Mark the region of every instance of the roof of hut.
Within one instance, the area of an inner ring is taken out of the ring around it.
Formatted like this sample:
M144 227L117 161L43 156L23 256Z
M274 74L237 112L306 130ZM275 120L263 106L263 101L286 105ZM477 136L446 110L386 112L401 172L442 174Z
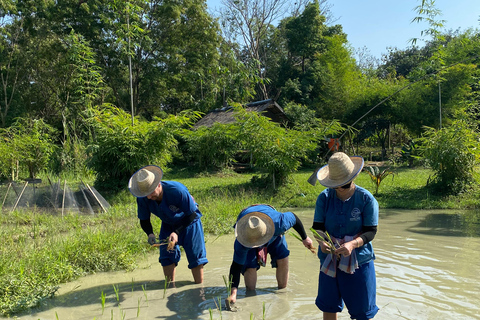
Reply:
M245 105L245 109L248 111L255 111L269 118L273 121L279 123L285 123L289 121L283 110L273 99L269 99L267 100L257 101ZM208 113L203 117L195 124L193 128L196 129L199 127L204 126L209 127L218 122L224 124L232 123L236 121L233 111L234 111L233 107L228 106L222 108L213 110Z

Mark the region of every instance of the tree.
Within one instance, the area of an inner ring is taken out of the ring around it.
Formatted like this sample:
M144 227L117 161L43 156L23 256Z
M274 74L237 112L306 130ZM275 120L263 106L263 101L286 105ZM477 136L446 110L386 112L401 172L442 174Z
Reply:
M264 57L261 52L261 41L266 37L270 26L278 19L282 17L285 12L287 0L222 0L223 6L221 11L222 27L225 37L233 43L239 40L248 57L249 63L254 64L259 79L260 99L268 99L268 94L266 84Z

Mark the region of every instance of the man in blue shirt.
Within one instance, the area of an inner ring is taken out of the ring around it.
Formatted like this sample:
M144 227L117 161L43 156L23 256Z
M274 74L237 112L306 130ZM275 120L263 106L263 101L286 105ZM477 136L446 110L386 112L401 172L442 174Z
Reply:
M288 280L288 260L289 252L284 234L288 230L293 227L299 234L302 240L304 246L313 251L314 249L311 239L307 236L301 221L293 212L279 212L269 205L259 204L245 208L238 216L235 226L235 233L236 239L234 245L234 255L230 270L229 278L231 282L231 295L226 299L227 309L231 309L232 304L236 302L237 292L240 280L240 273L244 275L245 286L247 290L255 290L257 275L257 271L261 266L265 266L267 252L270 254L272 267L277 268L276 273L277 284L279 289L286 288Z
M138 216L142 228L148 236L148 241L152 246L157 242L150 219L152 214L160 218L162 222L159 237L161 243L159 247L160 254L159 261L162 265L165 277L170 282L175 282L175 268L180 260L181 254L179 246L181 245L184 249L195 283L203 283L203 267L207 262L203 228L201 221L201 213L196 202L184 185L174 181L161 181L164 172L158 166L150 165L139 170L131 176L129 183L129 190L137 199Z

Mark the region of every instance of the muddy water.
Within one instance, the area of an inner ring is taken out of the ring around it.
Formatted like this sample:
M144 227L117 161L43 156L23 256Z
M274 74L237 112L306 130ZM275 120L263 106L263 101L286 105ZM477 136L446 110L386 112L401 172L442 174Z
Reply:
M239 311L230 312L217 308L227 296L223 276L227 276L233 253L233 236L207 237L207 253L210 261L205 268L205 281L203 285L194 284L184 256L178 266L176 287L165 289L163 276L156 252L148 256L140 268L132 272L120 272L92 275L62 286L54 299L47 300L41 308L18 318L23 320L52 319L67 320L124 319L321 319L321 315L314 303L316 295L319 266L318 259L303 247L297 239L287 233L290 250L290 281L287 289L276 290L275 270L267 266L258 272L257 290L254 294L246 293L241 280L237 304ZM377 285L377 303L380 309L376 319L457 319L480 319L480 237L478 225L466 224L461 221L461 216L443 211L410 211L382 210L378 234L374 241L376 255ZM307 228L312 225L313 210L296 210ZM350 319L345 309L338 319Z

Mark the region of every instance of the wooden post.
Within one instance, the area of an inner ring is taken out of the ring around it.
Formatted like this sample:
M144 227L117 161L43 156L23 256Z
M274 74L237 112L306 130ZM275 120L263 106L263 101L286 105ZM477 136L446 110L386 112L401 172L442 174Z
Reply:
M88 184L84 184L86 185L88 189L94 197L98 203L105 213L107 213L107 211L97 197L93 191Z
M6 193L2 203L2 209L3 207L5 202L8 194L8 192L12 184L12 183L11 181L8 185Z
M18 197L16 202L11 212L13 212L16 208L26 188L28 184L28 181L26 181L21 193L20 194Z
M65 200L66 186L66 179L64 179L64 186L63 190L62 203L62 218L64 215L64 204Z

